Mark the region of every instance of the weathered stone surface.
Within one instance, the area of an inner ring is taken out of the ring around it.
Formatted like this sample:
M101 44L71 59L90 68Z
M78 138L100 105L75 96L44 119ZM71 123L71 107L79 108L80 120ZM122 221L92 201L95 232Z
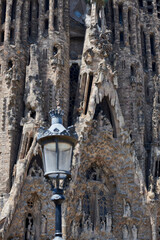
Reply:
M63 205L62 227L64 239L91 239L158 240L160 237L160 212L159 205L160 183L160 119L159 46L159 35L160 1L150 0L128 1L110 0L106 1L62 0L23 0L1 0L0 5L0 174L0 239L6 240L53 239L54 234L55 214L54 206L50 199L54 183L48 182L43 178L43 167L40 147L37 142L37 133L40 126L49 127L49 117L48 113L52 108L61 107L64 111L64 125L74 124L78 137L78 142L74 151L72 174L72 180L59 183L65 190L66 200Z

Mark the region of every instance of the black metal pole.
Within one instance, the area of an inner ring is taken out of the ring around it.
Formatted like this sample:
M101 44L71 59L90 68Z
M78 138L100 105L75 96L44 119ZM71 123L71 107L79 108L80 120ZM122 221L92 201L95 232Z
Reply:
M55 190L54 188L54 193L51 199L55 204L56 209L55 214L55 236L54 240L59 239L59 240L63 240L62 235L62 223L61 210L61 206L62 202L66 199L65 198L63 194L63 190L58 188L56 188Z

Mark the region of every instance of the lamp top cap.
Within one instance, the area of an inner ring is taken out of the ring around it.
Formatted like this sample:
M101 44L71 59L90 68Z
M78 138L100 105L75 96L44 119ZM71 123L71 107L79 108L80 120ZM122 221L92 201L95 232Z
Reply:
M63 121L62 119L63 119L64 112L65 111L61 110L60 106L59 108L54 109L49 112L50 116L52 120L52 124L59 123L61 123L62 125Z

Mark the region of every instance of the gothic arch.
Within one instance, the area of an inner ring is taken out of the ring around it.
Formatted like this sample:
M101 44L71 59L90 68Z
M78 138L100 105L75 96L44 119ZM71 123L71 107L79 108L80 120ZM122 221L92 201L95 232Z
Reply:
M114 112L110 105L110 103L107 97L104 97L100 103L96 105L95 113L94 115L94 119L97 119L99 114L101 113L104 117L108 119L113 129L113 136L116 137L117 137L116 126Z
M116 88L117 86L117 81L116 76L113 76L113 74L109 72L108 72L106 76L103 76L100 72L98 80L95 82L94 80L94 86L91 93L88 109L88 113L89 113L91 119L93 119L95 114L97 104L100 104L103 100L103 99L107 98L107 102L112 118L112 123L114 127L115 133L116 133L115 136L118 137L120 133L124 126L124 119L122 114L118 96Z

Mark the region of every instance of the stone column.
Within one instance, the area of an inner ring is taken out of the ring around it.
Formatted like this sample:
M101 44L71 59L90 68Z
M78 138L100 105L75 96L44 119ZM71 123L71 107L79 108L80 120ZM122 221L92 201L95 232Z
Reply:
M58 6L58 17L57 15L58 19L58 26L59 24L58 28L60 32L61 31L63 30L63 0L60 0Z
M20 44L21 40L21 16L22 12L23 0L22 2L21 0L17 2L18 9L17 7L16 12L15 28L15 42L16 44Z
M155 57L157 68L157 73L159 76L160 72L160 58L159 45L160 41L159 43L159 35L155 33L154 37L155 35L155 52L156 56Z
M133 8L131 20L132 22L131 21L132 26L131 39L132 37L131 41L132 43L132 47L135 54L137 54L138 53L137 48L137 40L136 25L136 16L135 9Z
M118 11L118 6L117 3L114 7L114 13L115 27L115 42L118 46L119 45L120 39L119 25L118 16L119 16Z
M148 70L152 71L152 65L151 50L150 40L150 36L148 33L147 35L145 31L146 41L146 54L147 56L146 57L148 66Z
M2 26L2 24L1 17L0 18L0 40L1 40ZM3 16L2 15L2 1L0 4L0 16Z
M49 7L50 5L49 10L49 37L51 37L53 33L54 30L53 25L54 11L54 0L50 0L49 3Z
M124 33L124 44L125 46L129 46L128 33L128 7L124 5L123 8L123 19Z
M23 21L22 32L22 39L26 41L28 40L29 26L29 10L30 4L29 6L29 1L25 1L24 3L24 7L23 11L24 15L23 14L23 19L22 23Z
M5 45L9 44L10 34L11 17L11 11L12 5L12 1L7 1L6 9L6 13L5 26L5 33L4 37Z
M96 4L94 1L91 6L91 25L93 25L94 26L97 22L97 17Z
M41 4L39 4L39 19L38 30L39 38L41 38L43 34L44 30L44 12L45 4L44 0L41 0Z
M87 103L88 91L90 78L89 73L87 73L87 77L85 86L84 99L83 110L83 112L84 114L86 109Z

